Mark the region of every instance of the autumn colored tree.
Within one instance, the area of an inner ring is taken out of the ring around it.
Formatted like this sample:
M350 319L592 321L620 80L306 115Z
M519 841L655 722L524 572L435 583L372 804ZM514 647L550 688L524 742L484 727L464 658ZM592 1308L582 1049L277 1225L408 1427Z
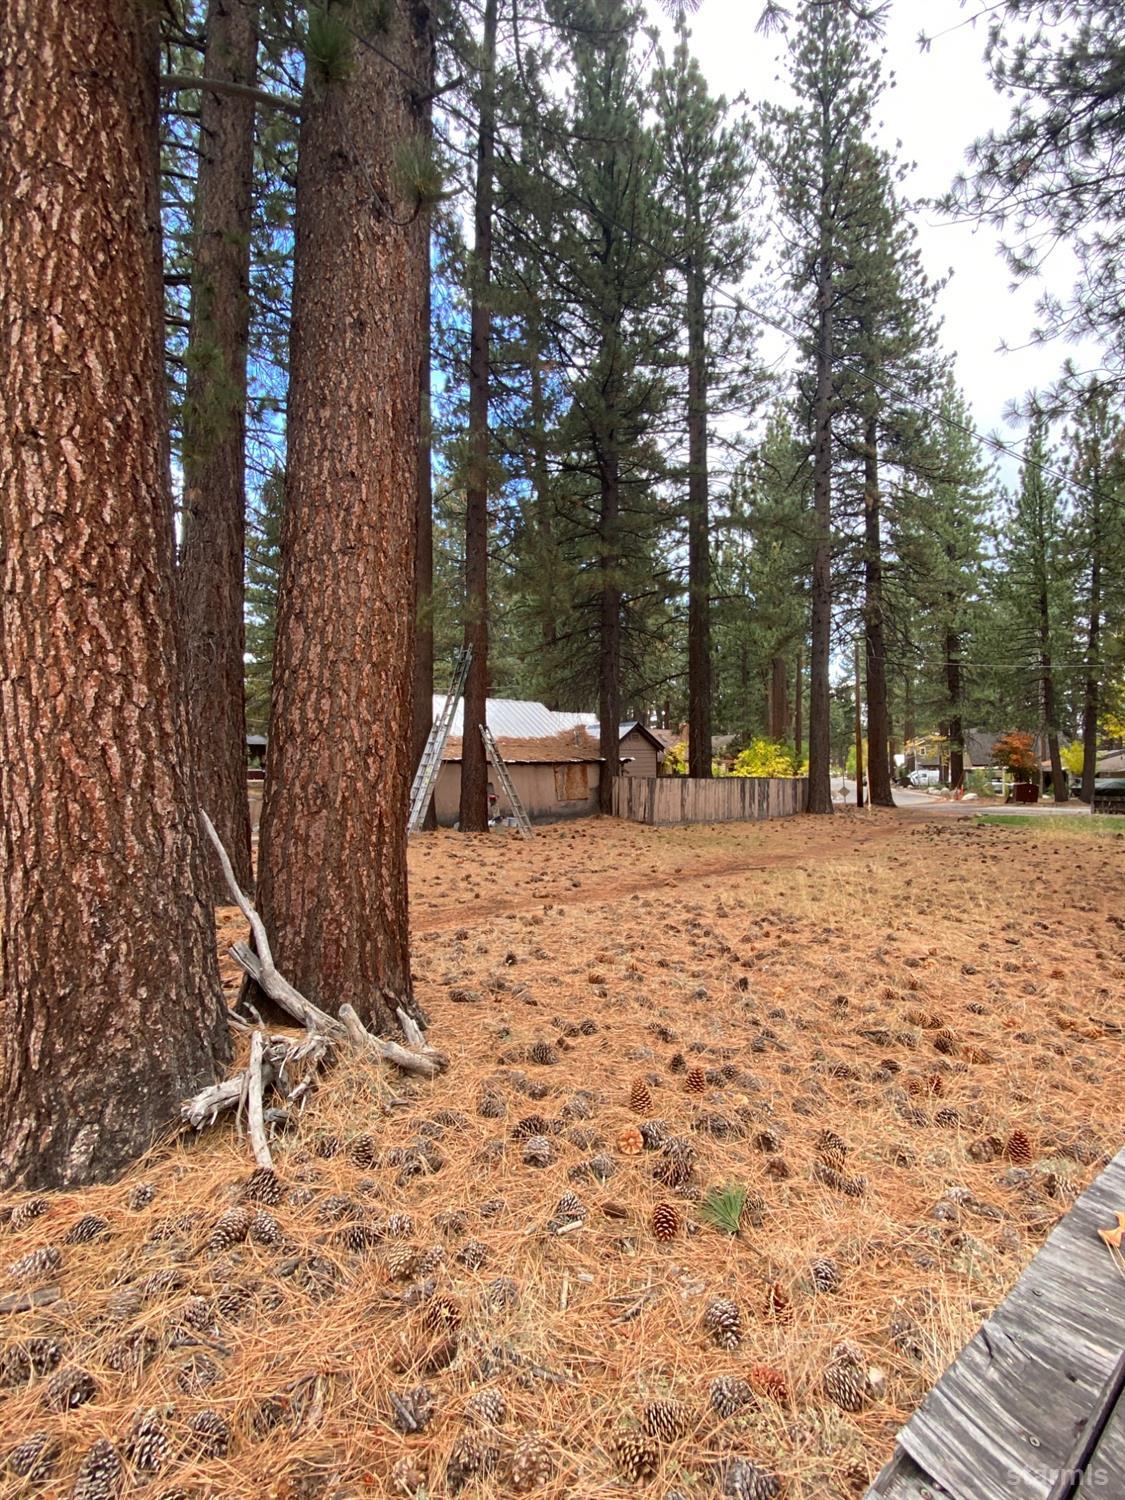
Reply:
M410 775L419 386L427 279L428 208L436 193L426 119L433 74L431 11L422 0L398 0L366 13L370 35L355 28L355 8L345 4L311 7L298 169L294 324L288 416L289 445L271 718L260 848L259 902L279 967L302 992L329 1011L347 1002L375 1030L395 1027L395 1007L412 1005L408 951L405 826Z
M995 764L1010 770L1017 781L1025 782L1030 780L1036 769L1037 763L1034 740L1031 734L1023 732L1010 732L999 739L992 747L992 754Z
M0 1186L65 1187L111 1177L177 1117L181 1098L212 1082L228 1051L228 1033L216 967L173 599L173 534L162 364L155 12L130 0L3 0L0 10L0 108L6 127L0 179L5 238L0 287L5 356L0 383L0 807Z

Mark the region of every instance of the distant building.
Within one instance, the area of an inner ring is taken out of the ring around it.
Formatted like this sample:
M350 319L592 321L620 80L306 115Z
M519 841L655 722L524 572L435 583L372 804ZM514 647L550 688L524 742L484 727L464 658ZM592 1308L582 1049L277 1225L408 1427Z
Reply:
M597 742L580 726L549 737L523 738L496 735L497 748L508 769L517 794L532 821L553 821L596 813L602 762ZM460 802L462 739L451 737L446 747L434 794L435 814L439 825L452 826L458 819ZM497 785L489 767L489 791L497 795L496 807L502 816L510 811L502 787ZM491 702L488 715L492 728Z

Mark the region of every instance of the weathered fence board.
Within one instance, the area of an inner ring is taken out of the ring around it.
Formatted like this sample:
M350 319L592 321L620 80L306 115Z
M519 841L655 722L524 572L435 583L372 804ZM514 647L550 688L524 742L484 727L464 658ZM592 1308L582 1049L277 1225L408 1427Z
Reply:
M1004 1302L946 1372L899 1435L897 1453L868 1494L881 1500L919 1500L936 1495L972 1500L985 1496L1006 1500L1047 1500L1058 1477L1068 1471L1075 1447L1125 1347L1125 1303L1120 1276L1096 1230L1114 1225L1117 1212L1125 1209L1125 1150L1121 1151L1063 1218ZM1079 1493L1116 1493L1118 1454L1125 1456L1125 1413L1112 1416L1098 1449L1086 1465L1086 1483Z
M692 824L765 819L792 816L802 811L805 804L806 782L804 778L760 778L724 777L709 779L672 776L651 778L623 776L615 778L613 808L615 816L652 825Z

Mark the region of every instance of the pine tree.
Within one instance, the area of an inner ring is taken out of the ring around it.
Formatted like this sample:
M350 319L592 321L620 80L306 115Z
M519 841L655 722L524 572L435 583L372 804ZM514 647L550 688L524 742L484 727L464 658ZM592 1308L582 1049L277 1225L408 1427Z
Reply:
M259 904L280 968L303 993L333 1012L345 1001L378 1030L395 1027L395 1006L412 1006L407 929L405 821L410 772L413 608L419 369L423 341L429 206L436 192L425 123L433 64L430 9L422 0L396 0L364 14L371 34L358 33L351 5L310 8L297 185L297 233L282 562L260 855Z
M751 247L744 221L752 174L747 123L733 119L726 99L711 97L698 64L688 50L689 35L682 10L677 22L677 43L670 63L656 72L652 88L658 119L661 193L671 232L669 253L680 274L669 284L686 337L688 580L688 739L689 775L710 777L712 760L711 522L708 425L718 412L746 401L746 353L738 322L716 304L714 287L739 283L747 271Z
M1108 622L1119 617L1125 602L1125 429L1111 405L1109 392L1102 383L1089 381L1068 434L1069 466L1075 511L1077 582L1080 592L1080 612L1084 617L1084 666L1081 715L1083 755L1081 795L1085 802L1092 802L1096 774L1098 730L1106 672L1103 631Z
M193 742L201 801L220 834L242 888L252 885L243 692L243 585L245 534L245 425L255 105L251 96L202 89L192 254L191 305L181 456L184 470L182 540L177 595L182 620ZM250 0L210 0L207 9L203 69L206 79L253 88L256 79L257 5ZM212 852L209 859L215 900L230 899L218 861Z
M246 565L245 686L246 719L248 731L268 736L280 569L280 543L284 496L284 474L276 469L261 487L254 515L248 528Z
M836 323L855 285L849 252L871 214L870 179L863 170L863 143L881 87L878 63L868 55L867 40L878 25L878 17L850 4L803 0L794 19L790 55L790 80L797 101L794 107L764 106L762 149L778 195L791 288L802 304L802 350L810 365L809 405L813 467L814 548L812 569L809 677L809 763L807 811L831 814L829 715L829 666L832 613L832 585L834 424L839 392L839 358Z
M1059 745L1061 696L1054 663L1060 647L1067 643L1066 656L1072 653L1066 603L1070 591L1067 576L1062 493L1052 473L1053 461L1045 418L1034 416L1026 440L1018 490L1013 500L1001 552L1004 568L1001 580L1001 598L1010 622L1012 649L1027 660L1021 684L1028 693L1024 700L1044 729L1051 766L1053 793L1057 803L1068 800Z
M0 871L0 1186L69 1187L114 1175L178 1117L181 1098L212 1082L230 1047L217 972L173 597L173 533L162 366L155 15L127 0L5 0L0 10L0 108L7 127L0 177L6 229L0 284L5 359L0 374L0 795L4 816Z

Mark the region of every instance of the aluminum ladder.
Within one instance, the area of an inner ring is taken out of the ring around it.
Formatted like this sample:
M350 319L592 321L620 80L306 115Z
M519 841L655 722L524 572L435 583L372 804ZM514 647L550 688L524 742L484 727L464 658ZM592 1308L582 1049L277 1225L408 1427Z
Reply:
M533 830L526 812L513 784L508 769L501 756L492 733L485 725L481 725L480 730L487 756L508 799L521 834L525 839L533 837Z
M471 648L463 648L455 655L453 680L441 711L433 724L413 780L407 829L408 834L416 833L422 827L431 803L445 748L449 739L457 706L464 693L472 657Z

